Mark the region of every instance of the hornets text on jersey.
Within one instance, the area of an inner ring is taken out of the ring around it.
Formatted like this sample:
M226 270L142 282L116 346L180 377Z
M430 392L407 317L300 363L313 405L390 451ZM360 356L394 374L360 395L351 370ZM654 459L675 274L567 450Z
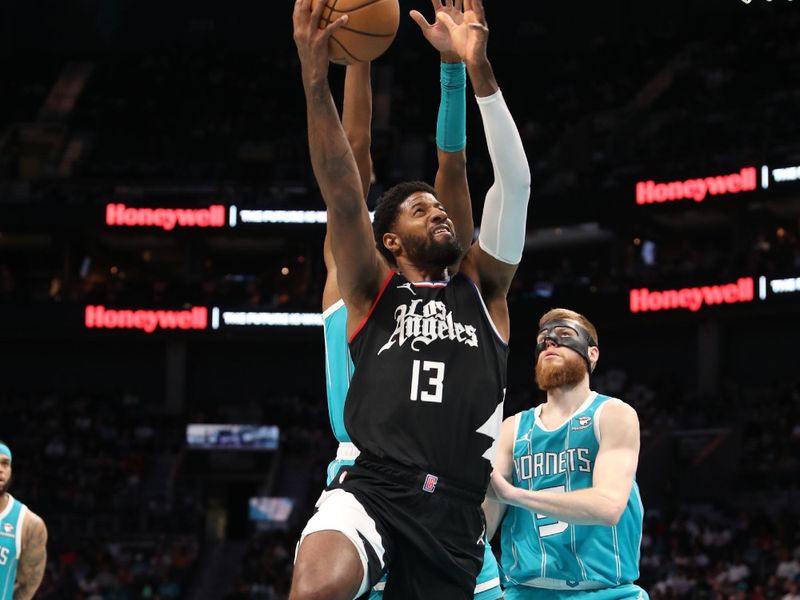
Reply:
M502 563L507 585L523 585L542 588L571 590L608 588L635 581L639 575L639 557L642 532L643 509L637 485L634 481L626 508L616 526L568 524L522 508L509 506L502 527ZM541 406L516 414L515 430L513 484L523 489L568 492L591 487L595 460L599 449L599 422L603 406L610 398L593 392L583 405L559 428L548 430L540 420Z

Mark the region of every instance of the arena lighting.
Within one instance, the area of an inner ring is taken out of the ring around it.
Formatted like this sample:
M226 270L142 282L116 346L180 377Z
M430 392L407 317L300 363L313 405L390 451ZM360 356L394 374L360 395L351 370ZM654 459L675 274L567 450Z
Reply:
M191 423L186 425L186 444L189 449L220 450L277 450L280 438L280 430L278 426L270 425L238 424L211 424Z
M630 291L629 302L630 313L654 312L679 309L685 309L695 312L706 306L752 302L754 298L754 279L750 277L741 277L734 283L653 291L646 288L634 289Z
M309 326L323 326L322 313L275 312L229 311L223 311L216 306L212 310L211 328L216 330L223 326L253 327L276 326L290 327Z
M800 180L800 166L789 166L791 167L776 168L772 170L772 178L775 183L791 182Z
M132 329L141 330L148 334L153 333L156 329L175 330L206 330L208 325L208 309L204 307L194 307L190 309L182 310L109 309L100 305L90 305L85 308L85 327L89 329Z
M642 181L636 183L636 204L640 205L685 200L704 201L709 194L714 196L754 191L757 187L757 172L756 167L744 167L738 172L725 175L713 176L668 182Z
M236 227L238 223L245 224L325 224L327 221L327 215L326 211L303 210L273 210L239 209L234 205L229 208L229 219L230 227ZM369 211L370 220L374 219L374 211Z
M220 228L226 226L225 205L212 205L206 208L163 208L141 207L129 207L122 203L109 203L106 207L106 225L122 227L158 227L170 232L176 227Z
M766 298L767 288L774 294L788 294L800 292L800 277L796 277L779 279L767 280L767 278L763 276L759 278L760 296L762 300Z

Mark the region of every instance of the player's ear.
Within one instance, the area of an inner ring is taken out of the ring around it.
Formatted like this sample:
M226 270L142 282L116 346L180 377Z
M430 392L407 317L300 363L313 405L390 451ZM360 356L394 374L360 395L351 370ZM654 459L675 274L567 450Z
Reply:
M383 244L392 254L396 255L400 250L402 246L400 240L399 236L394 233L388 232L383 234L382 240Z
M588 346L588 356L590 361L591 367L591 371L593 372L596 366L599 359L599 348L596 346Z

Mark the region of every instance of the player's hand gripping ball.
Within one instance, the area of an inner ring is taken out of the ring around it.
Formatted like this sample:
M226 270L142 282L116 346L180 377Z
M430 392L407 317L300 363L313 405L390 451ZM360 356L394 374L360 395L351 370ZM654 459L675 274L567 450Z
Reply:
M348 22L334 33L329 40L330 61L340 64L350 64L375 60L386 51L394 40L399 24L400 11L398 0L312 0L312 9L322 2L326 3L321 16L319 27L322 29L343 15L348 15Z

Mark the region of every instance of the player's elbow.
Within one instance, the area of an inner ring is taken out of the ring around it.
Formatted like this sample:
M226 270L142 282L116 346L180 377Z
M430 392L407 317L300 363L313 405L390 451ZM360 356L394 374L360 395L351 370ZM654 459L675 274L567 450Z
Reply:
M625 503L612 500L606 503L602 512L601 518L603 522L602 525L612 526L616 526L619 522L626 507Z
M597 517L602 525L611 526L616 526L619 522L626 508L627 503L627 499L617 497L616 494L604 493L600 490L596 505L599 509Z
M526 205L529 201L531 190L531 174L526 163L525 168L521 168L507 174L500 183L503 194L506 198L513 200L521 205Z
M621 511L609 510L604 516L604 520L603 524L609 526L615 526L619 523L622 513Z
M356 157L364 155L369 157L371 145L371 135L369 130L361 130L353 132L348 132L347 137L353 153Z

